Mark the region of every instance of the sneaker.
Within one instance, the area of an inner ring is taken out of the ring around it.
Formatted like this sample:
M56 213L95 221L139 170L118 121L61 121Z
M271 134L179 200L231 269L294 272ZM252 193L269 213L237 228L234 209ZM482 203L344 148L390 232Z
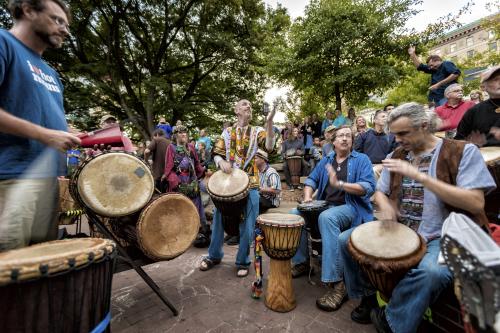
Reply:
M310 267L308 263L300 263L295 265L294 265L291 272L292 274L292 278L297 278L304 275L308 274L310 270Z
M378 333L392 333L392 331L387 321L385 313L385 307L383 308L373 308L370 314L371 320L375 327Z
M368 296L364 296L361 300L360 304L351 312L351 319L355 322L362 324L368 324L372 323L370 315L372 309L376 308L378 305L375 294Z
M289 190L290 192L294 192L295 190L292 186Z
M334 287L329 289L326 294L316 300L316 306L322 310L330 312L338 310L346 299L347 298L347 294L344 282L342 281L337 283L336 283Z
M226 242L227 245L238 245L239 243L239 236L231 236Z
M302 190L303 189L303 185L299 185L298 184L297 189Z

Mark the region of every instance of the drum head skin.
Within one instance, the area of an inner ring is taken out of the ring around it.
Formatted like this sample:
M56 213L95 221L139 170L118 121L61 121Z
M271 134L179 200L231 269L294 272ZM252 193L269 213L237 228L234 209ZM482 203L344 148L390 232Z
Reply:
M420 238L416 232L401 223L391 222L373 221L361 225L355 228L351 235L351 241L353 246L358 250L373 257L384 259L390 259L401 258L412 254L419 250L421 243Z
M271 226L284 227L295 227L304 225L304 220L301 216L293 214L275 213L268 213L259 215L257 219L258 223Z
M328 201L324 200L315 200L313 201L299 204L296 208L300 211L313 211L323 209L329 205Z
M139 243L145 254L154 259L161 260L167 260L175 258L185 252L191 245L197 236L200 224L200 219L197 208L190 199L180 194L170 193L159 197L150 203L141 213L137 227L138 236Z
M137 211L144 207L151 199L154 189L154 181L149 167L139 159L131 155L124 153L107 153L98 156L89 161L83 168L80 173L77 180L78 190L80 196L85 205L98 214L104 216L111 217L115 217L127 215Z
M480 151L487 165L493 165L497 162L500 162L500 147L484 147L480 148Z
M214 173L209 179L207 186L208 191L213 194L220 197L231 197L239 194L243 192L248 188L249 184L249 179L247 174L243 171L239 169L232 168L231 174L227 174L220 170Z
M23 248L0 253L0 285L8 283L12 281L13 272L17 272L17 276L16 280L27 280L43 276L41 270L47 270L45 273L50 275L59 272L67 270L72 266L77 267L86 264L90 261L95 261L114 251L115 247L115 243L110 240L94 238L81 238L79 239L71 239L59 240L38 244Z

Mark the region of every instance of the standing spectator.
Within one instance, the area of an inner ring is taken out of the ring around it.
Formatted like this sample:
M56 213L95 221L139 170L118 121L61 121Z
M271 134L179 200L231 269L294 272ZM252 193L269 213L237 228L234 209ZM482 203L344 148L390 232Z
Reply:
M205 143L201 141L198 141L197 143L198 147L197 151L200 162L203 166L207 169L211 161L210 158L211 153L210 151L206 149Z
M46 0L35 6L32 1L9 1L8 8L15 23L9 31L0 28L0 233L0 251L23 247L31 244L57 239L57 201L59 195L57 177L65 174L66 156L64 152L81 143L80 139L67 132L63 103L63 87L58 73L41 58L47 48L60 48L64 40L69 34L68 9L61 0Z
M347 118L343 116L342 111L339 109L338 109L334 112L336 112L336 117L333 123L333 125L337 128L338 128L345 125L350 125L348 124L348 120Z
M481 88L488 93L491 98L476 105L468 110L464 115L458 126L455 139L463 140L465 139L474 143L479 146L500 146L500 141L496 136L500 129L500 65L496 65L482 74L481 79Z
M161 129L164 131L166 139L171 139L172 129L171 125L167 122L166 121L165 117L160 117L158 125L156 127L157 129Z
M152 169L153 177L155 182L155 186L161 193L165 193L166 189L166 184L161 180L165 167L165 158L167 149L171 141L165 138L165 133L162 129L158 128L153 132L153 137L149 145L144 151L144 160L148 163L151 155L152 163Z
M395 105L393 104L388 104L384 106L383 110L388 112L389 114L395 107Z
M199 145L197 145L201 142L202 142L206 145L205 146L206 151L211 151L211 140L207 133L206 129L201 129L200 132L200 136L198 139L196 147L197 149Z
M259 214L263 214L270 208L275 208L279 207L281 198L280 196L281 190L281 182L280 177L276 170L269 166L268 154L259 148L255 156L255 164L259 171L259 192L260 196L259 201Z
M334 120L334 115L332 111L328 110L326 113L326 118L323 120L321 129L321 133L323 136L326 129L326 128L332 125L333 125L335 118Z
M312 129L309 116L306 116L300 129L300 130L304 144L305 150L305 154L307 155L309 154L309 150L312 146L313 142L312 135Z
M318 117L316 113L315 112L312 116L311 125L312 130L312 134L313 138L316 137L322 137L322 123L319 119L318 121Z
M283 128L281 132L282 138L282 142L286 141L288 138L293 129L293 125L292 122L288 121L287 121L284 128Z
M445 97L447 98L447 102L443 105L436 108L435 111L442 122L439 131L446 131L446 138L453 138L456 133L456 129L459 123L466 111L475 105L475 103L471 101L463 101L463 87L459 84L450 84L445 90Z
M293 187L291 179L291 175L288 167L287 158L293 156L304 156L304 145L303 141L298 138L299 131L298 128L293 128L290 135L287 140L283 142L282 146L283 168L285 175L287 185L290 191L294 191L294 187Z
M483 101L484 100L482 91L478 90L472 90L469 95L470 99L470 101L475 102L473 103L477 104Z
M350 125L354 124L356 117L355 109L352 107L351 106L348 110L348 114L347 119L348 125Z
M144 158L144 155L146 148L145 144L142 141L137 144L137 146L136 155L141 158Z
M353 127L355 136L356 137L360 134L365 132L368 130L366 120L363 116L357 116L355 119Z
M461 73L454 63L450 61L443 61L439 55L433 55L429 56L426 61L427 65L423 64L415 52L415 48L413 45L409 47L408 52L412 61L417 68L418 71L422 71L428 74L431 74L431 85L429 88L428 100L434 102L438 106L442 105L447 101L444 95L444 91L449 84L457 83L457 80Z
M183 124L181 120L180 119L176 121L176 125L172 127L172 133L174 132L176 127L178 126L182 126Z

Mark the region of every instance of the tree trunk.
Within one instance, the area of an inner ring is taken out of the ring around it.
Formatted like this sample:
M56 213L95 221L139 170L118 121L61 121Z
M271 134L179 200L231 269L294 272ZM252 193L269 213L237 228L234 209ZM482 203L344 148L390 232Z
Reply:
M342 102L341 95L340 87L338 83L335 83L334 89L335 101L336 105L336 109L341 110L341 106Z

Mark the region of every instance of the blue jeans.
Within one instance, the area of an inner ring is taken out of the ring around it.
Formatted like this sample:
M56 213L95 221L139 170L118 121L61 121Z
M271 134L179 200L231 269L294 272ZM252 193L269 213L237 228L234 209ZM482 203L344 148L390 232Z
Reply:
M342 231L349 229L357 214L351 205L342 205L329 208L320 214L318 219L319 229L322 240L322 267L321 282L337 282L343 280L343 263L339 255L338 238ZM308 259L307 232L302 228L300 243L296 254L292 259L293 264L305 263ZM295 209L290 212L294 214L299 214L298 210Z
M452 274L445 265L441 265L437 262L440 246L440 239L436 239L427 243L427 252L416 268L411 269L397 285L385 310L388 323L394 333L399 333L416 332L418 326L427 308L436 301L441 292L452 282ZM375 290L356 262L352 258L347 248L347 242L353 229L341 233L339 239L341 256L344 263L344 277L348 294L351 299L373 294Z
M245 208L245 219L239 226L240 237L239 246L236 258L236 266L249 266L251 262L249 256L251 243L253 239L255 223L257 217L259 213L259 193L257 189L251 189L249 192L247 204ZM215 207L212 228L211 242L208 251L208 258L212 260L221 260L224 255L223 249L224 233L222 222L221 214L219 210Z

